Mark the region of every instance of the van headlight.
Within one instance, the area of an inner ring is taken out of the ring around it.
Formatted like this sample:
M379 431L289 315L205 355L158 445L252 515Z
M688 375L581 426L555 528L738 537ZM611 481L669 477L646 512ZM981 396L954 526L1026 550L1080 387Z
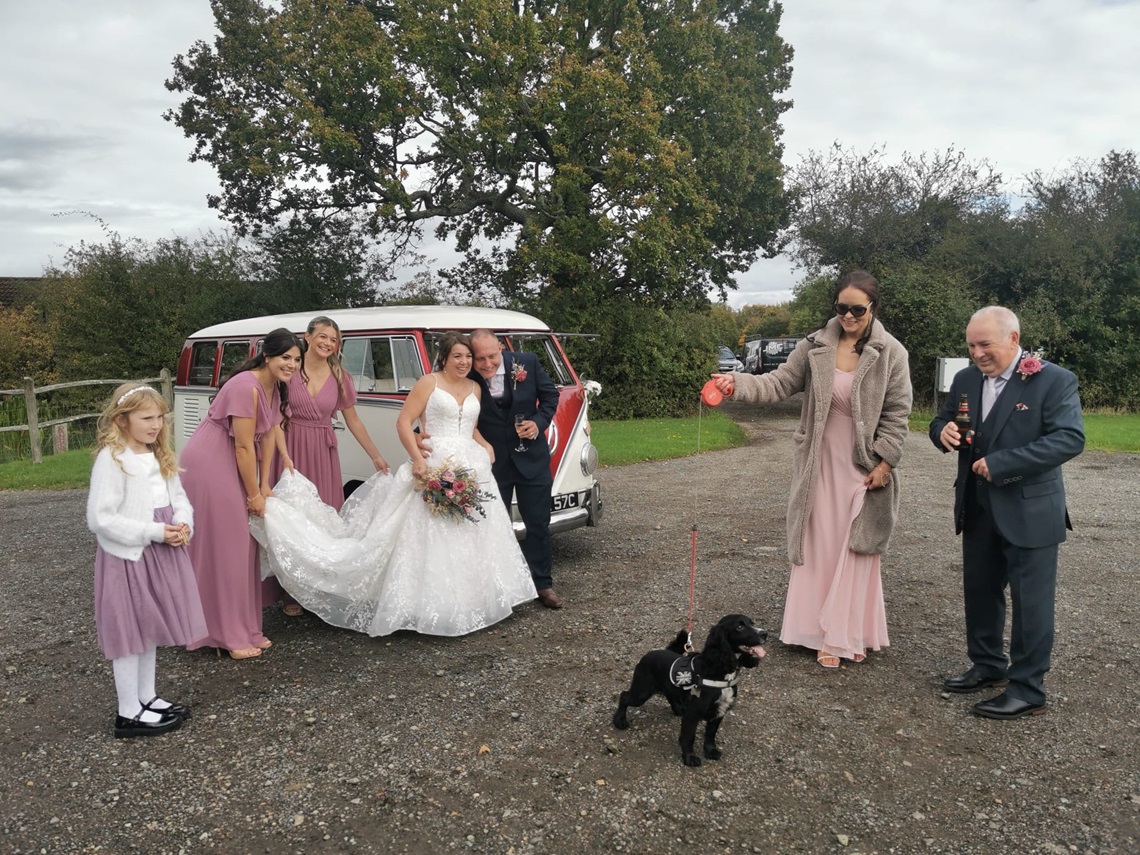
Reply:
M596 447L587 441L581 452L580 463L583 474L588 476L593 474L597 467L598 463L598 453Z

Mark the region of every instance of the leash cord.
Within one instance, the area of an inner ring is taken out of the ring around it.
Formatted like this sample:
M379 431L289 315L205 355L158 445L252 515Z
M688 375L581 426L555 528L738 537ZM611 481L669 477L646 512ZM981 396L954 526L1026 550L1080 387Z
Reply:
M693 652L692 636L693 618L695 606L695 567L696 555L697 527L694 523L691 530L690 580L689 596L690 600L688 623L687 634L688 632L688 642L686 646L687 652Z

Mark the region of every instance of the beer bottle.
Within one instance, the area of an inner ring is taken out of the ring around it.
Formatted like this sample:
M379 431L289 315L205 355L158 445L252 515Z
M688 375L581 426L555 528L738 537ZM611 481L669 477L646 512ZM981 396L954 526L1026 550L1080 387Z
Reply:
M972 422L969 408L968 399L966 394L961 394L960 399L954 421L958 428L960 440L959 450L965 452L972 443L975 432L971 429Z

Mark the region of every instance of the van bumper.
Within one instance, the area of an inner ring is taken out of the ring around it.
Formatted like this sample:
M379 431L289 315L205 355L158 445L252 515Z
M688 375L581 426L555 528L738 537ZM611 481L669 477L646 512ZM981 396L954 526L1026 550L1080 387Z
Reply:
M567 531L586 526L596 526L600 523L603 512L603 503L599 484L595 482L589 492L583 495L584 506L552 512L549 530L551 534ZM512 521L514 531L517 539L521 541L525 539L526 532L524 523L517 519Z

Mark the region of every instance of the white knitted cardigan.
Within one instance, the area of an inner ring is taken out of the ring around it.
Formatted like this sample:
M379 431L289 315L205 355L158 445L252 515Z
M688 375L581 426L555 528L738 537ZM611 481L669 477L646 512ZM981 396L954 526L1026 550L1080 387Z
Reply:
M87 524L104 550L114 556L134 561L140 558L145 547L152 542L163 542L165 529L162 523L154 521L155 504L148 478L136 454L127 448L118 454L123 468L113 459L109 448L103 448L97 456L92 471L87 509ZM165 482L173 511L173 525L185 523L193 527L193 509L176 473Z

